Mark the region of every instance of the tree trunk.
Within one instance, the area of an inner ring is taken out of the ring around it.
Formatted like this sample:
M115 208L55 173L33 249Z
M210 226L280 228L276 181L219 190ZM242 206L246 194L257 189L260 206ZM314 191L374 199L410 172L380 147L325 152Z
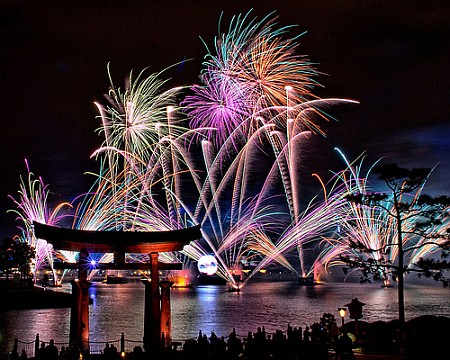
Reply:
M398 303L400 334L401 338L400 343L400 347L403 348L405 341L405 312L404 289L404 255L403 242L402 223L401 214L399 209L400 207L398 201L397 194L394 194L394 206L396 213L395 215L397 224L398 258L398 272L397 276L398 292Z

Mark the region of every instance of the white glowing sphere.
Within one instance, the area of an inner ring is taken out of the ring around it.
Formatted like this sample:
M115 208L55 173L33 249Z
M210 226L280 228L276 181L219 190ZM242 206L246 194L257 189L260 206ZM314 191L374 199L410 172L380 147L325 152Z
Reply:
M216 259L211 255L203 255L198 261L197 267L200 272L208 275L212 275L215 274L218 268Z

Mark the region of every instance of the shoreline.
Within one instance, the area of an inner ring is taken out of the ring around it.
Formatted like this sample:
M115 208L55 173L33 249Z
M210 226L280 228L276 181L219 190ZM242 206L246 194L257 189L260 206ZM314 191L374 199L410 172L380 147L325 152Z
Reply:
M61 308L70 308L72 301L72 294L70 293L59 291L54 291L50 289L43 289L42 287L34 286L31 288L13 288L15 287L8 288L0 287L0 295L2 298L2 308L6 310L19 310L38 309ZM31 296L34 301L29 301Z

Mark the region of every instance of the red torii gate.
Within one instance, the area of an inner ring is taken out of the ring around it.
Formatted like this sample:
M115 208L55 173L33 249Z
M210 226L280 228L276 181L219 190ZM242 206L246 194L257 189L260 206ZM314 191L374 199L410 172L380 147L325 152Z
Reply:
M96 264L96 268L100 269L133 270L151 270L150 281L143 281L145 286L144 323L144 330L143 343L146 351L158 351L162 332L164 332L166 342L171 342L170 293L171 282L165 281L159 282L158 275L158 270L181 270L181 264L170 264L158 262L159 252L179 251L191 241L201 238L200 224L190 228L167 231L147 232L135 232L95 231L60 228L34 222L34 231L37 238L44 239L51 243L55 249L80 252L78 264L63 263L61 268L78 268L78 279L72 281L72 287L73 303L71 308L70 331L70 339L86 351L89 345L89 299L88 290L91 284L87 279L88 271L91 266L88 255L90 253L114 253L114 262ZM150 255L150 263L125 263L125 253L145 253ZM158 290L161 285L161 294Z

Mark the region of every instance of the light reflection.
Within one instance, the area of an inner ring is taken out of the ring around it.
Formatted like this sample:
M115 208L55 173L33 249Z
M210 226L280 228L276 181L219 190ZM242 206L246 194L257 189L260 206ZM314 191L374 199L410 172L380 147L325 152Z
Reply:
M335 313L339 307L356 297L367 304L364 309L364 321L391 320L397 317L397 308L396 289L382 289L379 284L323 284L319 286L300 287L294 282L274 282L249 283L239 295L233 296L227 292L227 286L202 286L194 289L190 288L178 289L171 291L173 339L184 339L196 337L200 329L209 336L213 329L218 336L227 336L234 326L239 334L247 335L247 331L254 331L263 324L268 332L278 329L285 329L288 321L294 326L306 326L318 321L323 312ZM142 340L143 329L144 284L131 282L127 284L113 285L94 283L89 290L90 296L94 298L94 302L90 307L90 329L92 341L105 341L105 334L109 335L107 340L118 340L122 331L127 339ZM9 311L0 315L2 341L7 344L11 344L17 335L21 341L32 341L38 332L42 341L48 341L52 338L59 341L68 341L69 334L70 308L58 309ZM448 289L437 287L407 284L405 291L407 320L419 315L450 316L450 304L448 300Z

